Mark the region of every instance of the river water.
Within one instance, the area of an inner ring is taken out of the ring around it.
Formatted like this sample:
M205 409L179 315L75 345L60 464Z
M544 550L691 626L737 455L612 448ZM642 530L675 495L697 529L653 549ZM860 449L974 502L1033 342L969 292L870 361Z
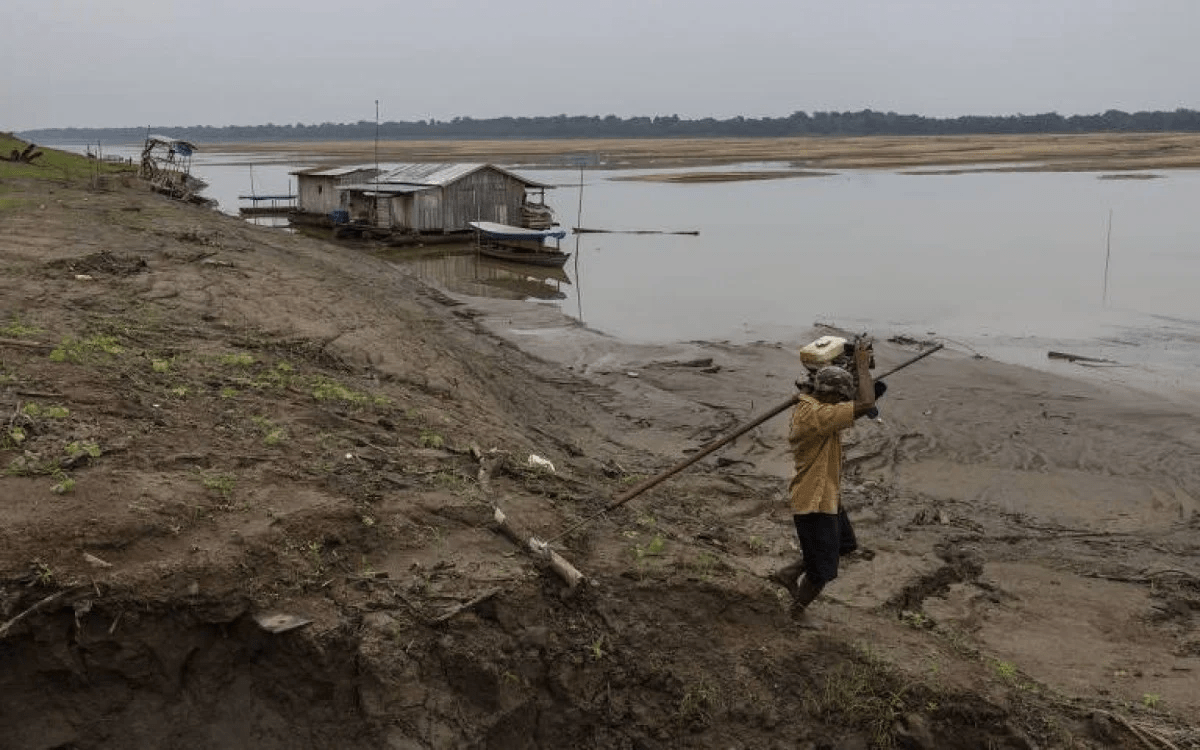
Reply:
M790 340L816 322L884 335L937 336L957 347L1005 361L1163 389L1196 392L1190 373L1200 362L1200 170L1165 170L1155 179L1102 179L1095 173L1011 172L940 174L853 169L828 176L729 182L674 183L631 181L622 178L663 170L587 170L582 176L578 170L525 169L509 165L530 178L559 186L547 196L562 225L617 230L698 231L698 236L624 233L569 235L563 246L573 254L562 274L549 278L529 269L482 267L466 247L392 251L392 258L407 270L462 294L529 298L532 304L552 304L593 328L629 341L654 343L687 340ZM225 212L236 213L239 194L261 194L293 192L289 172L317 163L303 154L251 156L201 152L192 167ZM1084 368L1046 359L1049 349L1113 360L1122 367ZM722 166L715 171L778 169L784 164Z

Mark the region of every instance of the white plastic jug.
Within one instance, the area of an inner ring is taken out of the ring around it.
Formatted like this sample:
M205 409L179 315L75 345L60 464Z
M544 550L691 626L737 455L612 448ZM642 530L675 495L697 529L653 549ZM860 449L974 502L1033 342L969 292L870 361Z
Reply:
M807 368L814 371L830 364L846 351L847 339L835 336L823 336L800 349L800 357L802 364Z

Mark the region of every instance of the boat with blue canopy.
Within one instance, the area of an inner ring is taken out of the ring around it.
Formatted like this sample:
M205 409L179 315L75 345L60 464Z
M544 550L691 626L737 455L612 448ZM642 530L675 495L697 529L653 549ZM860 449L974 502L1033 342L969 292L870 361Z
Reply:
M467 224L475 231L477 251L483 256L509 261L544 266L562 266L571 255L560 250L560 241L566 235L566 231L558 228L544 229L532 229L485 221L472 221ZM547 240L555 240L550 245Z

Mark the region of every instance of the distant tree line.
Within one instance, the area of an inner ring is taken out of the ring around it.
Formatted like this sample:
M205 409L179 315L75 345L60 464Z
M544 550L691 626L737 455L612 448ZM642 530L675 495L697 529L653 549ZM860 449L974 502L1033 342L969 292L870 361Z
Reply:
M649 117L581 116L504 117L481 119L458 117L448 120L391 121L378 124L378 136L386 140L425 139L760 137L817 136L1021 134L1059 134L1101 132L1133 132L1200 131L1200 111L1188 109L1129 113L1111 109L1102 114L1062 116L1056 113L938 118L865 109L857 112L796 112L786 117L685 119L675 115ZM61 128L26 131L18 135L37 142L140 142L149 131L200 143L274 141L369 140L376 136L376 122L362 120L351 123L338 123L241 126L154 126L148 128Z

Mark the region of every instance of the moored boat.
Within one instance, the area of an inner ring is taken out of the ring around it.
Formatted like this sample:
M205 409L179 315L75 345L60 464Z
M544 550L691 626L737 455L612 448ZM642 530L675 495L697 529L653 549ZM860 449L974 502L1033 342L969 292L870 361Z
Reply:
M477 251L483 256L513 262L544 266L562 266L571 255L560 250L559 242L567 233L561 229L533 229L483 221L467 222L475 230ZM549 239L555 240L554 246L546 243Z

